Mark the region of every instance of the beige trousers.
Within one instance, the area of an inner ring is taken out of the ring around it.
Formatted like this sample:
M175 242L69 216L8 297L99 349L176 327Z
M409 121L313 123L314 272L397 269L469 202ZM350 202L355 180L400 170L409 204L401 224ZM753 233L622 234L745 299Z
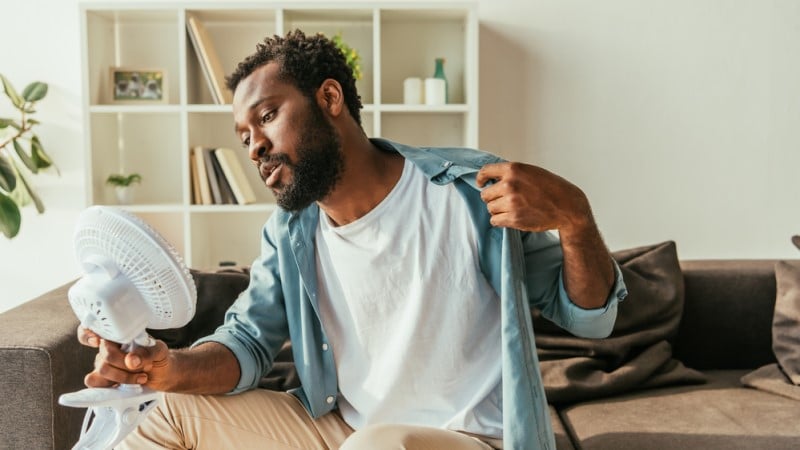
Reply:
M370 450L392 449L425 450L487 450L503 447L500 441L482 439L463 433L433 428L402 425L386 425L370 426L355 432L346 424L337 411L313 420L297 398L288 393L257 389L237 395L227 396L209 396L165 394L160 403L146 418L144 422L116 448L137 450L146 449L288 449L311 450L315 449Z

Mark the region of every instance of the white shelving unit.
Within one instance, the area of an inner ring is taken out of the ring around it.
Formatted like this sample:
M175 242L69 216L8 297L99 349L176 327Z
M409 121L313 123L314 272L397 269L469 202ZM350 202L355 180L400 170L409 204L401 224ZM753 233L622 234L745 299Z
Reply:
M478 140L478 23L475 3L400 3L324 5L298 2L266 3L213 3L89 2L81 4L84 86L83 108L86 139L88 204L116 204L112 189L104 183L109 174L121 171L141 173L143 180L136 188L135 204L124 206L152 225L174 245L192 268L212 268L225 261L249 265L259 252L260 228L276 208L272 195L262 184L256 170L246 170L258 199L255 205L192 205L189 157L191 146L242 148L232 130L231 105L215 105L185 27L187 15L192 14L204 24L227 74L267 36L298 28L308 33L342 34L344 40L361 54L363 78L356 83L363 102L362 123L367 134L413 145L477 147ZM113 103L109 68L116 67L165 70L166 103L138 105ZM446 57L445 72L448 80L450 104L439 106L401 104L404 78L433 76L435 57ZM245 151L237 152L245 169L251 168Z

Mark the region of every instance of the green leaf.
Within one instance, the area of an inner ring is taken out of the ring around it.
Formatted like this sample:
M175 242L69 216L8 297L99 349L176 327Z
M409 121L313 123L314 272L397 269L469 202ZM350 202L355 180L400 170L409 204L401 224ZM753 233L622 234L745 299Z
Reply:
M44 151L37 136L33 136L31 143L31 153L32 159L35 164L37 168L42 169L48 168L53 164L52 160Z
M27 192L34 203L38 213L42 214L45 210L43 203L39 197L31 187L23 174L19 172L19 178L22 182L22 184Z
M18 205L9 197L2 193L0 193L0 231L9 239L15 237L19 232L21 221L21 216Z
M13 192L16 187L16 177L14 169L7 157L3 154L0 154L0 187L4 190L9 193Z
M46 83L38 82L39 81L30 83L23 91L22 96L27 102L34 102L40 100L46 96L48 90L48 86Z
M38 167L31 157L27 154L23 148L19 143L17 139L13 139L13 144L17 154L22 161L29 170L35 174L38 173Z
M30 118L32 119L27 119L27 123L31 125L37 125L41 123L38 120L34 119Z
M13 124L13 119L1 118L0 119L0 129L2 129L8 127L12 122Z
M20 96L8 80L0 73L0 81L2 81L4 88L6 94L12 102L18 109L22 108L25 102Z

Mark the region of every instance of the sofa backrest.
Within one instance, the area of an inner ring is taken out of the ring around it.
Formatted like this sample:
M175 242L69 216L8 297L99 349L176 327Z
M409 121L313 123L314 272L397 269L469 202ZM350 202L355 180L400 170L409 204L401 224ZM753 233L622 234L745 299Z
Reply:
M771 327L776 294L776 285L774 267L776 260L688 260L681 263L685 284L685 305L678 335L675 342L674 355L686 365L699 370L718 369L753 369L775 361L772 345Z

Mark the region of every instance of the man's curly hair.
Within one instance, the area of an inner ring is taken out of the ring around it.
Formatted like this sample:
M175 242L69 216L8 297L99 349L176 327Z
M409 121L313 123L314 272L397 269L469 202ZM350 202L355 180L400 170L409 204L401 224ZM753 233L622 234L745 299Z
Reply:
M286 37L274 36L265 38L263 42L258 44L255 52L240 62L234 72L226 78L226 85L233 92L242 80L258 68L272 61L280 63L279 78L294 85L307 97L313 101L315 93L325 79L331 78L339 82L342 88L345 102L351 116L361 125L360 111L362 104L355 85L355 78L342 52L335 46L333 42L321 34L306 36L300 29L288 32Z

